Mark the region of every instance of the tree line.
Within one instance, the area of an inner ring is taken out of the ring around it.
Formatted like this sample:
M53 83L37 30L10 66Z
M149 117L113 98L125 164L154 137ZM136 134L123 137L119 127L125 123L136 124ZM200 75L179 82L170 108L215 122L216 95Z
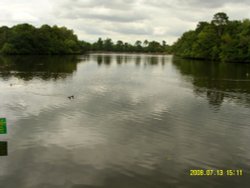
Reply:
M156 41L150 41L146 40L142 41L138 40L133 44L119 40L117 42L113 42L112 39L108 38L103 40L102 38L99 38L98 41L97 41L92 44L84 42L82 42L82 46L85 46L86 49L92 51L104 51L123 52L137 52L156 53L170 53L171 46L166 43L166 41L163 41L160 43Z
M78 39L77 35L75 35L73 30L70 30L65 27L63 27L44 25L39 28L37 28L29 24L19 24L10 28L6 26L0 27L0 53L3 54L15 55L16 54L41 54L45 55L56 54L80 54L89 51L104 51L127 52L150 52L154 53L159 52L169 52L170 46L164 41L160 43L156 41L150 41L146 40L142 42L138 40L133 45L129 43L120 40L115 43L110 38L104 39L99 38L96 42L92 43L82 41Z
M235 21L230 21L226 13L220 12L215 14L211 22L199 22L195 30L188 31L183 34L172 47L174 54L185 58L200 59L228 62L250 62L250 20L248 19L241 21L233 20Z
M6 26L0 27L0 53L13 55L16 54L42 54L46 55L55 54L81 54L90 51L123 52L164 53L171 53L185 58L200 59L229 62L250 62L250 20L246 19L241 21L236 20L230 21L226 13L220 12L215 14L211 22L199 22L195 30L187 31L171 46L164 41L160 42L146 40L142 41L138 40L133 44L119 40L115 42L108 38L104 39L100 38L95 42L91 43L85 41L79 40L74 31L63 27L44 25L38 28L35 27L29 24L20 24L10 28Z

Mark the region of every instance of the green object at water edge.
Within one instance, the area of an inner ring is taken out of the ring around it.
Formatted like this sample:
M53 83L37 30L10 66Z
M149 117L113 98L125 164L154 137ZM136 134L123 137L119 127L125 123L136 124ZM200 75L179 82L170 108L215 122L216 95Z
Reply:
M6 118L0 118L0 134L7 134L7 127L6 122Z

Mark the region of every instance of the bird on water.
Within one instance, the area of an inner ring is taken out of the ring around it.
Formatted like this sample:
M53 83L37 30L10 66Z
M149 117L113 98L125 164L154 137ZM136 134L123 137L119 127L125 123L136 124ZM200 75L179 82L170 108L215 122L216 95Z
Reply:
M68 99L71 99L69 100L74 99L74 95L70 96L68 96Z

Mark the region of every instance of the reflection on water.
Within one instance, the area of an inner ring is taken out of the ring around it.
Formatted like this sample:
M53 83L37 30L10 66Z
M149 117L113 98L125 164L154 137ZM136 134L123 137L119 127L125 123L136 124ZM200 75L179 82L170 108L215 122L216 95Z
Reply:
M157 65L161 63L163 65L164 65L166 60L170 60L168 59L171 58L164 55L152 55L140 54L142 55L134 54L129 54L131 55L125 54L95 54L97 55L93 55L91 58L99 64L97 65L102 65L102 64L106 65L110 65L112 63L116 63L119 65L129 63L127 62L132 63L130 62L137 64L135 65L140 65L142 61L144 65L148 64L153 65Z
M89 187L104 188L130 187L135 188L190 187L218 187L222 188L235 187L248 187L250 171L250 124L250 108L249 104L250 93L248 72L250 65L223 64L192 62L175 59L166 55L132 54L90 54L85 56L71 57L24 57L2 58L0 65L0 116L7 118L10 126L7 138L9 147L7 157L0 158L0 183L2 187L37 188L48 187L85 188ZM189 177L189 169L243 169L244 177ZM72 95L76 96L72 101L67 98ZM55 74L61 75L55 78Z
M202 62L198 61L186 60L175 58L173 61L173 63L179 71L191 81L194 86L194 92L198 95L203 95L204 92L210 104L216 106L220 106L224 100L237 100L245 104L250 104L250 100L249 96L250 92L250 64L231 64L212 62Z
M30 80L34 78L35 77L39 77L44 80L64 78L68 75L66 74L72 74L75 70L76 72L76 67L79 60L76 56L51 56L53 57L45 56L1 56L0 59L0 71L1 77L7 79L12 76L26 80Z
M7 156L8 154L8 149L7 142L3 141L0 141L0 156Z

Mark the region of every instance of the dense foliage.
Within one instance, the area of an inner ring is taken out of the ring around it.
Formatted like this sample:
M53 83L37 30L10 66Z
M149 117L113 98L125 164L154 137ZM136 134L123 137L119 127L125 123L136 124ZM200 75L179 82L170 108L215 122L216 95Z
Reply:
M98 41L92 44L84 41L79 41L77 37L72 30L70 30L65 27L60 27L54 26L44 25L39 28L33 26L28 24L19 24L11 28L4 26L0 28L0 52L3 54L69 54L75 54L82 53L88 51L104 51L127 52L169 52L170 46L164 41L161 43L154 41L149 41L145 40L144 42L136 41L134 45L124 42L120 40L115 43L109 38L103 40L99 37Z
M27 24L22 24L14 26L11 28L5 27L7 26L0 27L0 49L1 53L6 54L64 54L81 53L81 47L76 35L74 34L72 30L68 30L67 28L63 27L59 27L55 26L51 27L47 25L44 25L39 28L35 28L34 26Z
M173 45L173 50L175 54L185 58L216 60L228 62L250 62L250 20L246 19L242 21L230 21L225 13L221 12L216 14L215 14L213 19L210 23L206 22L200 22L197 27L194 31L189 31L183 34L181 38Z
M170 46L165 43L167 42L163 41L161 42L163 43L160 43L156 41L150 41L146 40L142 42L143 41L137 40L133 45L123 41L119 40L115 43L110 39L108 38L104 40L103 41L100 37L97 42L95 42L91 45L89 45L90 49L93 51L105 51L124 52L145 52L154 53L161 52L161 53L165 52L169 53L170 51Z

